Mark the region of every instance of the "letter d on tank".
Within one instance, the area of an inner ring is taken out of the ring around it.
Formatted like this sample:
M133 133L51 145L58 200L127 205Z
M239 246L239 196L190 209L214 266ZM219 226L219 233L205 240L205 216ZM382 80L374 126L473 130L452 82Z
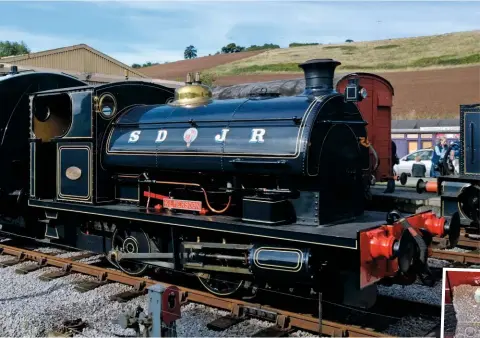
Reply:
M157 136L155 143L156 141L156 143L160 143L164 141L167 137L167 130L159 130Z

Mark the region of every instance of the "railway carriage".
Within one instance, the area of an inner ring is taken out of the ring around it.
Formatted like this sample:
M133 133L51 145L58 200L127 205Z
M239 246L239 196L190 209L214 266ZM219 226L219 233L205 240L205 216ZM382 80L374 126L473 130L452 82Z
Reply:
M369 187L370 149L365 121L357 106L366 93L353 76L343 95L333 89L333 75L339 62L329 59L309 60L299 66L304 70L306 83L304 92L294 98L261 93L242 99L213 101L211 90L200 82L199 76L187 78L186 86L174 90L150 83L127 81L104 85L48 90L30 95L30 151L29 212L40 221L32 227L42 230L41 237L93 251L106 253L113 264L131 275L142 275L148 267L193 273L210 292L222 296L244 293L252 296L258 288L266 287L302 291L330 291L323 297L338 300L350 305L368 307L374 303L377 283L413 283L418 274L428 273L427 259L432 236L454 236L459 228L458 217L436 217L431 211L402 217L395 212L385 213L366 211L362 203Z

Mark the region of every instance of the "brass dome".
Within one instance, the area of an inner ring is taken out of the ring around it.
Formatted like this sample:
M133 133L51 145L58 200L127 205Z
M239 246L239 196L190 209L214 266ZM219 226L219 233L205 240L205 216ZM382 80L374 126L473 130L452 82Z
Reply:
M200 74L197 72L195 75L195 80L193 83L191 80L191 75L189 72L187 75L187 80L185 86L176 89L174 95L174 101L168 104L173 106L194 107L207 104L212 102L212 91L208 86L201 84L200 79Z

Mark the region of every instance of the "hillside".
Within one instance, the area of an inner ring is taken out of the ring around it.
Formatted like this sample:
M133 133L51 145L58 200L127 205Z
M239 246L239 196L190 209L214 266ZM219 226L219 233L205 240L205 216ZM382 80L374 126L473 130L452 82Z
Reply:
M338 73L359 71L374 72L388 79L395 88L393 112L394 118L416 119L421 118L458 118L458 108L460 104L480 103L480 30L432 36L377 41L287 48L270 50L263 52L248 52L217 55L144 68L140 70L149 76L173 80L183 80L187 72L201 71L213 77L215 86L225 86L246 83L293 79L303 77L303 73L298 64L313 58L333 58L343 63L338 69Z
M395 93L392 111L394 119L454 118L458 118L460 104L467 104L480 103L480 66L465 66L467 67L446 68L442 69L376 73L385 78L394 86ZM256 74L252 75L225 76L216 81L217 87L216 92L221 91L220 88L237 84L242 88L241 84L256 83L255 88L265 88L269 91L276 91L278 87L288 88L295 80L303 79L303 74ZM235 93L235 86L225 93ZM295 89L301 91L304 87L296 85ZM341 72L335 74L340 77ZM244 89L242 93L247 93Z
M336 69L348 71L388 71L409 70L423 68L440 68L464 65L480 64L480 30L466 32L452 33L440 35L364 42L349 43L330 45L307 46L269 50L256 55L213 67L208 71L216 73L218 77L233 75L268 73L282 73L301 72L297 65L309 59L320 58L334 58L343 64Z
M138 69L144 74L150 77L171 80L184 81L187 73L190 72L202 71L206 69L229 63L256 55L263 52L261 51L251 51L249 52L244 52L228 54L221 54L196 58L195 59L185 60L151 66Z

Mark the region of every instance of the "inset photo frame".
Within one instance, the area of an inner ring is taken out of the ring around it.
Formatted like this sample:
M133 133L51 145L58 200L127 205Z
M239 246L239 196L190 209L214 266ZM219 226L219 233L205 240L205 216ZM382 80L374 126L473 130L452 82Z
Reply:
M480 268L471 268L467 269L461 268L444 268L443 272L441 328L441 338L480 338Z

